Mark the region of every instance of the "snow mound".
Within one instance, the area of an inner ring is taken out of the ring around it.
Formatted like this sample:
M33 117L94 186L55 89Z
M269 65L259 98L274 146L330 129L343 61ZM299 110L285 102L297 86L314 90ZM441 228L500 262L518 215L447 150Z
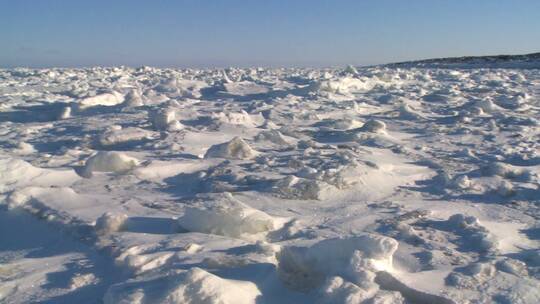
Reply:
M103 215L96 219L95 228L96 232L102 235L109 234L115 232L121 231L124 227L128 218L126 214L116 214L109 212L103 213Z
M134 168L139 165L139 161L135 158L119 152L111 151L100 151L86 160L85 165L82 172L84 176L91 176L93 172L107 172L124 173Z
M190 231L221 235L233 237L237 237L270 231L279 228L280 221L262 211L250 207L236 199L229 193L225 193L216 201L211 201L196 207L188 207L182 217L177 220L180 226Z
M259 153L251 148L244 140L239 137L234 137L231 141L220 144L212 145L207 151L204 156L204 158L217 158L240 159L252 159Z
M89 97L83 99L78 103L79 109L85 109L90 107L99 106L114 106L120 104L124 102L124 97L120 92L112 91L114 92L100 94L95 96Z
M41 186L45 187L50 186L69 186L81 178L71 169L64 170L58 169L49 169L36 167L23 160L8 158L0 158L0 193L11 191L15 189L27 186Z
M181 304L254 304L257 298L261 293L254 283L243 281L224 279L196 267L188 271L177 274L145 281L141 281L129 282L111 286L104 297L104 304L149 304L158 303Z
M286 285L297 290L308 290L322 285L326 278L333 276L343 277L360 287L364 286L368 289L372 289L376 271L392 271L392 265L393 255L397 249L399 243L392 238L373 235L362 235L357 237L326 239L314 244L310 247L303 247L285 246L278 254L278 274Z

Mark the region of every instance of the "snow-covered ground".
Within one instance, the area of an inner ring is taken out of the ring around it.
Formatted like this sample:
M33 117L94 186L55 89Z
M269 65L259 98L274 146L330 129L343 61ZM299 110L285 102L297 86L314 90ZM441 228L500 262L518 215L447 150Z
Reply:
M433 69L386 67L331 69L255 69L189 70L120 67L82 69L0 70L0 303L294 303L540 303L540 70L531 69Z

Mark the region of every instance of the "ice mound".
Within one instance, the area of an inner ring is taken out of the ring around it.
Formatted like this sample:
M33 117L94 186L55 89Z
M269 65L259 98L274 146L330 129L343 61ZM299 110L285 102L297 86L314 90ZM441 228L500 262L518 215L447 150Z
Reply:
M366 79L362 79L350 77L341 78L330 80L321 81L317 86L318 90L325 92L327 92L346 95L357 92L365 92L370 90L373 88L373 84Z
M196 207L189 207L185 210L185 214L177 220L180 226L190 231L236 237L270 231L278 228L279 224L277 220L269 215L261 211L250 207L236 199L229 193L225 193L216 201L211 201Z
M67 119L71 117L71 114L72 110L70 106L65 106L67 107L63 107L59 113L57 118L58 120L62 120Z
M239 96L243 96L257 94L264 94L269 92L269 88L265 86L249 81L241 81L237 82L232 82L224 83L223 86L225 90L228 94Z
M32 144L30 144L22 141L17 144L17 148L12 151L16 153L16 154L23 155L27 155L32 154L37 152L37 151Z
M497 187L495 191L500 195L504 197L508 197L512 196L517 193L516 192L514 188L513 184L507 181L503 180Z
M169 251L145 252L146 246L133 246L120 254L119 256L115 258L115 265L134 275L139 275L157 269L166 265L173 259L174 253Z
M348 65L344 70L343 73L347 74L356 75L358 74L358 72L356 68L352 65Z
M212 114L212 118L221 122L236 125L241 125L249 127L255 127L263 124L265 120L262 114L254 115L249 115L246 111L242 110L239 112L229 112L223 113L225 112L216 113Z
M410 120L423 119L424 117L410 106L406 103L402 103L404 104L401 104L398 110L399 114L399 117L403 119Z
M278 254L278 274L285 284L296 290L308 290L322 285L326 278L333 276L340 276L360 287L373 288L375 272L380 271L391 271L393 255L398 246L398 242L392 238L373 235L363 235L347 238L337 238L323 240L309 247L284 247Z
M124 107L138 107L144 105L141 94L140 93L137 89L131 89L126 95L123 104Z
M386 129L386 124L383 122L379 120L371 119L366 122L360 129L360 131L374 133L385 133Z
M178 97L199 98L202 96L200 91L209 85L204 81L184 79L180 79L175 77L172 77L167 79L163 79L154 89L155 91L166 94L172 97Z
M316 303L319 304L337 304L335 303L350 304L366 303L373 304L399 304L406 303L402 295L398 292L380 290L378 286L373 283L360 286L346 281L340 277L336 276L328 279L320 290L320 297Z
M510 258L505 258L505 259L498 262L497 262L496 266L499 271L501 271L516 275L517 276L528 276L527 264L519 260L517 260Z
M114 232L121 231L124 227L128 218L126 214L116 214L109 212L103 213L103 215L96 219L95 228L97 233L102 235L109 234Z
M26 186L69 186L81 178L72 170L49 169L36 167L23 160L8 158L0 158L0 193L9 191Z
M315 200L323 199L326 191L333 187L323 182L317 180L301 178L291 175L279 180L275 182L272 188L274 192L279 196L285 198L293 199L310 200L310 199Z
M502 108L496 105L492 100L488 99L489 100L479 100L474 102L473 105L475 107L480 108L483 112L487 113L491 113L502 110Z
M446 284L453 286L466 289L473 289L477 286L494 277L496 273L495 267L490 263L475 263L469 265L464 269L460 272L455 271L449 274L446 279Z
M91 176L93 172L107 172L124 173L134 168L139 165L139 161L135 158L119 152L109 151L100 151L86 160L85 165L82 172L84 176Z
M149 112L149 119L152 125L155 130L167 130L171 131L183 129L183 125L176 119L176 115L173 109L160 109L158 110Z
M486 166L482 169L484 174L490 176L498 176L510 179L521 178L526 179L530 179L531 175L530 171L517 167L507 164L499 162L495 162Z
M348 130L358 128L362 126L363 125L360 121L353 119L327 119L317 124L321 129L340 130Z
M79 109L84 109L95 106L114 106L120 104L124 102L124 95L118 92L114 91L109 93L104 93L94 96L85 98L81 100L78 104Z
M476 186L470 178L466 175L460 175L452 177L450 176L445 172L439 176L441 180L448 188L453 189L461 190L472 189Z
M158 303L181 304L257 304L257 298L261 293L255 284L250 282L224 279L196 267L179 274L155 278L144 281L137 281L124 283L111 286L104 297L104 304L151 304Z
M114 145L127 142L134 141L138 141L151 138L152 137L152 133L142 129L135 127L127 127L129 128L117 129L113 129L107 131L99 137L99 141L101 145L106 146Z
M204 158L217 158L240 159L252 159L259 153L251 148L244 140L239 137L234 137L231 141L220 144L212 145L207 151L204 156Z
M277 130L264 130L266 131L261 131L255 138L256 141L267 141L277 145L286 146L290 145L290 144L285 138L282 133Z
M362 303L366 300L372 298L378 290L378 286L375 284L366 288L362 288L350 282L344 280L338 276L330 277L321 289L321 299L319 299L318 304L331 304L336 303L351 304Z
M467 238L474 242L474 244L481 252L486 253L497 251L499 243L495 236L490 233L485 227L481 225L479 219L473 216L468 216L461 214L454 214L448 218L447 222L456 229L461 230L465 230Z

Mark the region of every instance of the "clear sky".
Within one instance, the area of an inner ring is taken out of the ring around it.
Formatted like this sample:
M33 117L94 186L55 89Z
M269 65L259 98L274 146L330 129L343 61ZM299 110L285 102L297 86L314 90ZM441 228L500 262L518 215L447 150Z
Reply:
M214 0L169 1L151 0L0 0L0 67L27 66L31 67L112 65L190 67L255 66L330 66L350 64L364 65L434 57L509 53L514 54L540 51L540 0L332 0L237 0L224 1Z

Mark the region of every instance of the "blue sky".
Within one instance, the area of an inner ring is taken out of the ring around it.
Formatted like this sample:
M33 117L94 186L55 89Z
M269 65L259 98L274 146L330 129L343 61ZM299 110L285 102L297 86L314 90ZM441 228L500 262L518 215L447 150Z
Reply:
M365 1L279 0L213 1L193 0L189 1L95 0L0 0L0 67L28 66L32 67L113 65L191 67L256 66L330 66L350 64L363 65L433 57L508 53L513 54L540 51L540 1L536 0L377 0Z

